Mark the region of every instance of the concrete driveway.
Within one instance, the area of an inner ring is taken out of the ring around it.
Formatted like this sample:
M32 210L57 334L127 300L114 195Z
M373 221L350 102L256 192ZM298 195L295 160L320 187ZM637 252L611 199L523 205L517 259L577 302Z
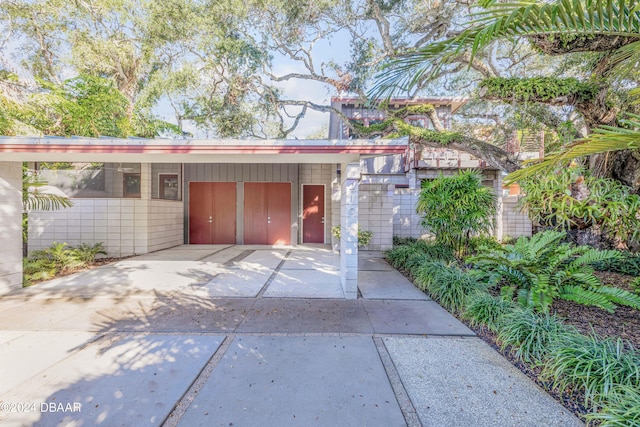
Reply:
M0 426L213 426L316 425L325 426L480 425L495 426L582 425L579 421L461 324L385 263L378 252L360 254L360 299L344 300L339 282L337 255L325 247L184 246L123 261L34 286L0 297Z

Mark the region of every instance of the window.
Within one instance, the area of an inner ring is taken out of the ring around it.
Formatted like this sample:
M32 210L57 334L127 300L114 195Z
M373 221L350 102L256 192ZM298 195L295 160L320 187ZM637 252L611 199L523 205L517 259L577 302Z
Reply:
M140 173L123 173L123 197L128 198L141 198L141 177Z
M177 174L159 174L159 184L158 195L160 199L175 200L179 200L179 180Z

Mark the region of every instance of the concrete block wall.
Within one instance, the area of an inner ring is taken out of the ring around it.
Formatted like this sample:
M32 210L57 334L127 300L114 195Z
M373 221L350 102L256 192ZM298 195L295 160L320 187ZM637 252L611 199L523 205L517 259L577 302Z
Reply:
M183 244L183 202L179 201L163 200L158 199L149 201L148 230L148 252L151 252Z
M10 290L22 287L22 162L0 162L0 242L3 242L0 246L0 294Z
M517 205L520 197L516 195L503 197L503 237L509 237L532 236L532 224L526 213L521 212Z
M73 207L55 211L33 211L29 213L29 250L43 249L50 246L53 242L64 243L74 246L84 243L90 244L103 243L109 256L120 257L145 253L182 244L183 225L182 212L182 202L162 200L122 199L104 199L73 199Z
M298 221L302 225L302 206L303 200L302 185L307 184L325 185L325 243L330 245L331 241L332 214L334 205L332 198L332 193L333 183L337 184L337 179L335 175L336 165L332 164L299 164L299 195L300 207L298 213ZM300 227L299 241L302 242L302 227ZM337 206L339 209L339 200Z
M373 232L373 236L371 242L360 250L386 250L392 248L393 236L394 232L393 227L394 217L393 213L394 207L394 184L359 184L358 217L360 229Z
M422 227L421 222L422 217L416 213L416 205L420 191L420 189L412 188L396 188L394 192L393 211L393 234L400 237L404 237L427 238L431 236L428 230Z

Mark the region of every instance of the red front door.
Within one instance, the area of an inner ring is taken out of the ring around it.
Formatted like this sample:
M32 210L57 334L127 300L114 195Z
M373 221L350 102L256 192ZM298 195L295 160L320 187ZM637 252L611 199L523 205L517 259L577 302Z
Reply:
M324 185L303 185L303 243L324 243L325 233L324 214L325 216L324 197Z
M189 244L229 244L236 243L236 184L232 182L189 182Z
M291 240L291 183L260 182L244 183L244 244L290 244Z

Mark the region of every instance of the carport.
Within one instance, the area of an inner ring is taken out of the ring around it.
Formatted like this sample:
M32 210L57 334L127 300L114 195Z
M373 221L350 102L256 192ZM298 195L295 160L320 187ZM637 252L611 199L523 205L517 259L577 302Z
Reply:
M148 217L154 208L151 196L151 166L155 163L173 163L185 165L221 164L234 166L227 170L237 169L237 165L331 164L336 166L339 210L339 221L342 231L339 246L339 276L344 296L349 299L357 298L358 256L357 236L358 224L358 187L360 179L360 159L365 157L405 153L407 140L195 140L82 138L26 137L1 137L0 143L0 234L3 244L0 248L0 293L21 286L22 278L21 202L22 162L140 162L141 193L133 204ZM161 229L136 217L136 229L142 243L135 245L135 253L140 254L176 245L175 241L166 247L151 246L152 233L162 233ZM298 244L298 228L301 224L296 205L301 205L302 201L291 196L292 214L288 219L291 229L290 238L282 236L282 224L272 233L277 239L266 243ZM253 191L255 195L270 192L281 196L281 188L267 183L248 187L243 184L255 180L245 177L242 186L237 185L239 192L237 199L241 201L245 191ZM246 230L252 223L250 218L238 209L235 234L238 244L248 240ZM269 213L268 201L250 211L268 215L269 224L278 222ZM268 227L264 238L269 239ZM188 236L180 243L188 243ZM242 209L248 209L243 203Z

